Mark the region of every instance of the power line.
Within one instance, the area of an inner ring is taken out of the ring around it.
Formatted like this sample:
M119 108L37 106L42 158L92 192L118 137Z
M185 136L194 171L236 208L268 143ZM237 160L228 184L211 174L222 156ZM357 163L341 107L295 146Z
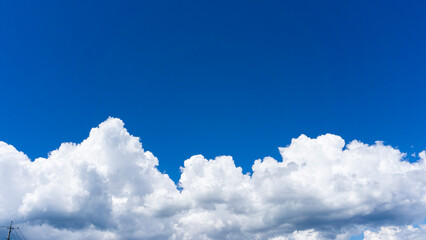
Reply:
M7 236L6 240L16 239L19 240L26 240L25 236L22 231L19 227L15 227L13 226L13 222L12 220L9 226L0 226L0 235L4 235L2 234L6 232ZM3 239L2 237L1 239Z
M19 231L17 232L21 234L23 240L27 240L26 239L20 228L18 228Z
M13 232L15 230L20 230L19 227L13 227L13 221L11 221L10 226L3 226L0 228L5 228L9 231L8 232L6 240L10 240L11 234L16 240L16 236L15 238Z
M13 239L20 240L22 239L18 236L17 238L14 233L15 232L11 232L11 234L13 238ZM17 232L16 231L16 233L17 233Z

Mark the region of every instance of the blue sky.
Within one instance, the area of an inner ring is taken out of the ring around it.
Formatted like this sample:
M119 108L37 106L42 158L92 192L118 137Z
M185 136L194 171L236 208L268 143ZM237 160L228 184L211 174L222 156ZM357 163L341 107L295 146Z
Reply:
M341 135L347 142L356 139L370 144L379 139L409 154L425 150L426 117L425 98L426 80L426 3L422 1L261 1L132 1L3 1L0 5L0 139L23 151L31 158L44 157L63 142L80 142L88 136L88 131L111 116L122 119L130 133L141 138L145 149L153 152L160 160L159 170L168 172L175 182L180 177L179 168L185 159L199 153L209 158L221 155L232 155L237 165L249 172L254 160L268 155L280 159L277 147L289 145L291 139L303 134L312 137L327 133Z

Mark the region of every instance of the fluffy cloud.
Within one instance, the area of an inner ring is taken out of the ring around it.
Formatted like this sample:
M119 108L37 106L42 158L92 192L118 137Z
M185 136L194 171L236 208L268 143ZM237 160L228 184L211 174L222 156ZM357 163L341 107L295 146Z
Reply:
M251 175L243 174L243 170L235 165L231 156L221 156L209 161L199 154L185 161L178 187L166 174L160 173L157 168L158 160L150 151L144 151L138 137L130 136L121 120L111 117L97 128L92 129L88 138L80 144L64 143L46 159L40 158L31 163L27 156L12 146L0 141L0 180L3 184L0 190L0 221L4 223L11 219L21 223L25 232L35 239L72 239L83 238L106 239L310 239L348 239L351 233L359 233L365 228L373 229L364 233L365 239L415 239L420 239L424 234L424 228L403 227L421 221L426 215L426 152L419 153L420 160L412 164L404 160L404 153L380 142L370 145L355 141L348 144L339 136L328 134L312 139L302 135L280 150L282 162L269 157L254 162Z
M394 240L398 239L411 240L422 240L426 239L426 226L422 225L418 227L409 226L399 227L392 226L382 227L381 227L379 231L375 232L368 230L364 232L364 240Z

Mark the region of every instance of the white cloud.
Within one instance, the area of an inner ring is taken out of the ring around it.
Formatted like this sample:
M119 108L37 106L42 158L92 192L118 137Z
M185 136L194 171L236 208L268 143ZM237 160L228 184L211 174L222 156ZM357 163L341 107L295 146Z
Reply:
M365 231L364 234L364 240L395 240L399 239L408 240L422 240L426 239L426 226L422 225L418 226L420 227L406 226L401 227L391 226L381 227L379 231L375 232L370 230Z
M299 231L294 231L293 233L285 235L286 236L280 236L272 238L269 239L272 240L320 240L324 239L320 234L313 229L307 229L309 230Z
M27 156L4 142L0 142L0 180L3 184L0 190L0 221L6 223L11 219L21 223L33 239L71 239L84 238L107 239L335 239L348 239L350 234L366 227L373 230L365 231L365 239L378 239L385 234L392 234L397 239L411 239L403 236L423 234L424 230L416 227L413 231L401 226L421 221L426 215L426 180L425 151L419 153L419 161L413 164L403 160L405 155L398 150L378 142L371 146L357 141L346 144L339 136L328 134L312 139L303 135L293 140L289 146L279 149L283 159L279 161L269 157L254 162L251 175L243 174L243 170L235 165L231 156L221 156L209 161L200 155L194 156L184 162L178 188L168 176L157 170L158 160L151 152L144 151L138 138L131 136L123 126L123 121L111 117L97 128L92 129L88 138L80 144L64 143L46 159L40 158L31 163Z

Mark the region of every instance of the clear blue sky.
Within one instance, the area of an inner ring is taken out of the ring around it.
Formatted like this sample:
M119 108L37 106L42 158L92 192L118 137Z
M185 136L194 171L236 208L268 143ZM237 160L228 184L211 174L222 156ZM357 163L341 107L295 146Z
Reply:
M254 160L269 155L279 159L277 147L289 144L291 139L303 133L311 137L332 132L349 141L355 139L368 143L381 140L410 154L426 149L426 1L131 1L1 1L0 9L0 140L12 144L31 158L44 157L63 142L80 142L87 137L90 129L111 116L121 118L131 134L141 137L145 149L153 152L160 160L160 170L167 171L176 182L184 160L195 154L202 154L210 159L218 155L232 155L238 165L249 171Z

